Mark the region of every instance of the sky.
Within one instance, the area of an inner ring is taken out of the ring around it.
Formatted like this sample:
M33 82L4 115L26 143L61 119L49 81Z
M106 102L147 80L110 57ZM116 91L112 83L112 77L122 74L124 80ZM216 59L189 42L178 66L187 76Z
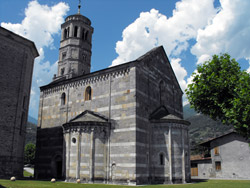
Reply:
M134 60L153 48L162 45L166 52L183 92L187 88L187 84L192 82L192 73L196 71L197 65L209 60L215 54L228 53L239 62L243 70L250 71L249 65L250 55L250 0L152 0L81 0L81 13L90 19L94 28L94 32L92 40L92 49L91 72L99 70ZM29 115L36 119L38 115L39 99L40 91L39 87L51 83L53 75L57 73L58 50L60 43L61 25L68 15L76 14L79 0L0 0L0 25L5 28L10 30L35 42L37 48L40 55L35 61L34 68L30 101ZM183 100L183 104L187 104L188 102L184 93Z

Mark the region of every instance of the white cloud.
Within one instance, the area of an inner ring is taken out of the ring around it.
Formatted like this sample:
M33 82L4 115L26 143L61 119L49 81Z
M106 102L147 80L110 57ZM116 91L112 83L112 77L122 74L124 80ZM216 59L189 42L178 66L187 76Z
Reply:
M46 61L47 62L36 62L34 67L33 74L34 75L33 78L31 91L30 104L30 114L31 116L36 118L38 114L39 99L40 91L39 87L49 83L51 82L53 76L57 71L57 66L58 62L55 63L51 65L50 62Z
M250 49L249 45L250 41L250 19L249 21L250 13L249 9L250 7L250 0L236 0L232 1L228 0L220 0L221 6L220 10L209 24L203 29L199 29L198 32L197 39L196 37L197 42L191 50L193 54L197 56L198 62L199 64L205 55L210 57L214 54L225 53L229 53L232 57L237 59L244 58L246 59L250 57Z
M66 4L61 2L53 6L43 5L39 4L38 1L34 0L34 1L29 2L28 6L25 10L25 17L21 23L6 23L2 22L1 26L35 42L37 48L39 52L40 56L35 60L33 74L31 94L30 103L29 114L36 118L38 113L39 97L40 91L39 86L47 84L52 80L53 74L55 74L57 70L57 63L52 64L49 62L43 60L45 59L44 48L54 48L53 41L53 35L60 34L60 26L64 20L63 16L65 16L70 7Z
M250 66L249 67L246 71L246 72L250 73ZM250 65L250 58L246 58L249 64Z
M60 30L60 26L63 21L64 21L63 16L65 16L67 11L69 10L69 6L66 4L61 2L51 7L47 5L43 5L39 4L36 0L34 1L29 2L28 6L25 10L25 17L21 23L11 24L13 23L7 23L1 22L1 26L10 30L18 34L35 42L37 48L39 49L42 47L53 47L53 36L51 35L58 33Z
M211 56L208 54L202 54L198 59L197 64L201 64L209 60L210 58L211 60Z
M187 82L185 80L186 75L187 77L187 72L183 66L182 68L180 61L181 63L181 59L179 58L175 59L171 59L171 65L174 71L178 81L179 81L180 86L183 92L185 91L187 84Z
M196 38L198 29L204 28L212 19L216 15L216 10L213 5L213 0L205 0L201 1L197 0L183 0L176 3L176 7L173 11L173 17L168 18L157 10L151 8L150 12L142 12L139 17L134 22L124 29L122 36L122 41L118 41L116 44L116 50L118 57L113 61L111 66L113 66L133 60L142 55L151 49L156 46L163 45L166 52L171 58L175 58L171 64L173 67L178 80L183 91L185 90L187 84L185 80L187 73L184 67L181 67L180 63L180 59L176 59L177 56L183 51L187 50L189 46L188 40Z
M188 49L188 40L195 38L197 34L197 30L206 26L208 22L210 22L216 13L216 11L213 6L213 0L205 0L201 1L193 0L183 0L176 3L176 7L173 12L173 16L169 18L162 14L157 10L153 9L149 12L142 12L138 18L123 31L122 36L122 41L118 41L116 45L116 50L118 57L112 62L112 66L127 62L136 58L154 47L159 45L163 45L168 55L173 56L180 54L184 50Z

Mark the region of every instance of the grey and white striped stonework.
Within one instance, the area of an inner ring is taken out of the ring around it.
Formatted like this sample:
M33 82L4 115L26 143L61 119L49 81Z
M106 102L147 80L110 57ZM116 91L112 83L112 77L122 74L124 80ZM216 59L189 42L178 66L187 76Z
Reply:
M67 76L56 76L53 82L41 88L38 124L38 149L37 160L40 166L34 170L37 178L48 176L64 178L68 181L74 181L79 178L84 182L94 182L139 184L185 182L190 180L188 122L182 120L182 92L163 47L162 46L153 49L134 61L91 73L76 76L72 74ZM48 143L56 132L60 135L54 145ZM65 66L70 62L65 60L65 65L61 62L61 67ZM73 25L78 23L72 20ZM80 40L77 36L74 40ZM46 131L52 133L46 135Z

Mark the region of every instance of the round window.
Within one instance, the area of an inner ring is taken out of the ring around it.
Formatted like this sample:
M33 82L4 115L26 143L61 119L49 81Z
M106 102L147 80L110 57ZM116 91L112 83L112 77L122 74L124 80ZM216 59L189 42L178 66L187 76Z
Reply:
M76 138L72 138L72 143L76 143Z

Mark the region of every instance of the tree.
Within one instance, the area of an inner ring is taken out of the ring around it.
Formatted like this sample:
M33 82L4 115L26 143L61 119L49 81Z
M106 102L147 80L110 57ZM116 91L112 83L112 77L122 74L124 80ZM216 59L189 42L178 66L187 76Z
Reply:
M238 63L234 59L230 59L230 55L226 54L222 54L221 56L215 55L213 56L212 60L208 61L201 65L198 65L197 72L192 74L193 78L193 83L189 84L186 90L187 97L192 107L198 112L209 116L215 120L219 119L225 124L232 124L237 132L246 137L250 138L250 75L246 71L242 71Z
M33 143L29 143L25 145L24 158L24 163L27 164L34 164L35 157L35 153L36 147Z

